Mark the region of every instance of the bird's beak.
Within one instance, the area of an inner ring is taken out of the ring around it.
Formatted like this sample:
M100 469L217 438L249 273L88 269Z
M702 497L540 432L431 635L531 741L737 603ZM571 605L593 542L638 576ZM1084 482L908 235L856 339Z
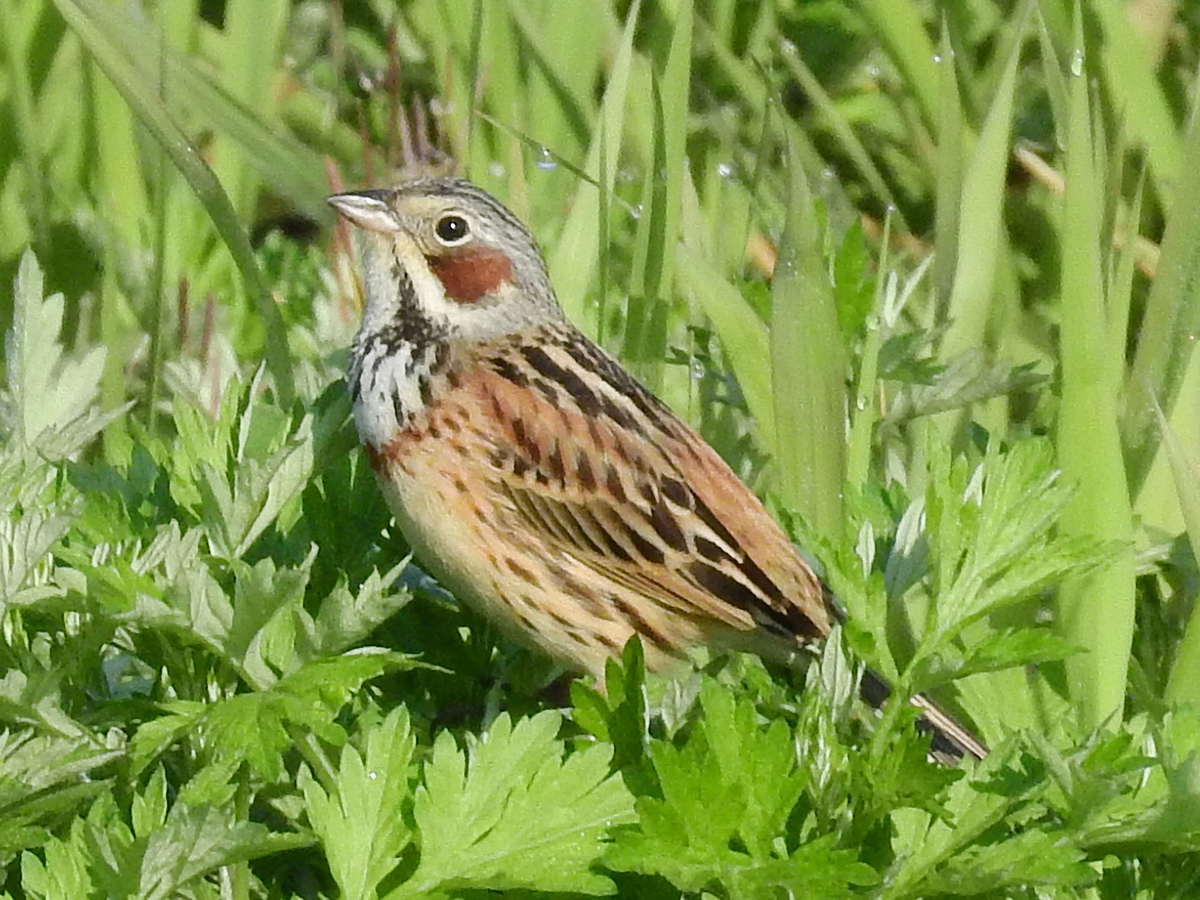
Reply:
M363 190L365 191L337 193L326 198L328 203L354 224L367 230L385 234L394 234L400 227L398 220L387 199L393 194L390 190Z

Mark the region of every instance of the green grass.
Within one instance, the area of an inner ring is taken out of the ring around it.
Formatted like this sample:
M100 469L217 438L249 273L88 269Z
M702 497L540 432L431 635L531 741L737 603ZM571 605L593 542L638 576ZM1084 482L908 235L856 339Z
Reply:
M1200 717L1198 328L1200 130L1188 129L1200 55L1200 22L1182 3L1055 0L591 3L564 14L560 0L114 4L92 0L19 0L0 5L0 320L5 336L0 427L0 895L15 898L532 896L1185 898L1198 890ZM566 310L703 433L817 560L850 618L804 671L775 672L753 658L707 659L674 679L645 675L636 643L608 671L606 693L581 680L557 709L549 663L508 643L414 569L359 453L341 375L360 304L351 245L322 202L326 191L453 169L495 193L533 227ZM976 726L994 753L967 772L932 767L904 703L872 717L854 696L855 667L866 661L902 692L928 691Z

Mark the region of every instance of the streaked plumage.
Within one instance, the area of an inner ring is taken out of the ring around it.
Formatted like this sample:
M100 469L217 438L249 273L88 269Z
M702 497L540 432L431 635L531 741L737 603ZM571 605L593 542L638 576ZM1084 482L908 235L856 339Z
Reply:
M423 564L456 594L514 634L570 665L597 674L633 633L640 634L651 666L663 664L690 645L701 643L752 651L783 662L827 634L838 616L823 586L764 508L704 440L567 320L554 298L541 256L526 229L495 200L465 180L420 178L390 190L335 195L330 202L369 233L365 267L366 311L353 349L350 382L358 431L399 524ZM917 700L949 750L981 756L986 750L959 726L922 698Z

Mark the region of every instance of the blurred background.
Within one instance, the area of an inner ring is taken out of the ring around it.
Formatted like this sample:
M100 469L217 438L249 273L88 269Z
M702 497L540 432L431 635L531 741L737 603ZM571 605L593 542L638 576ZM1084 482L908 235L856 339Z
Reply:
M305 573L295 604L312 614L340 590L383 596L376 571L390 571L406 552L355 458L341 377L361 306L352 236L325 204L326 194L431 173L464 175L495 194L532 227L566 312L702 432L819 559L862 631L848 638L912 690L959 679L948 701L992 740L1024 727L1071 744L1100 727L1132 726L1200 698L1200 627L1194 619L1200 534L1200 297L1200 135L1193 127L1200 48L1200 6L1168 0L641 0L142 0L1 0L0 5L0 329L5 330L4 487L6 664L44 678L11 694L11 722L27 721L43 701L80 720L137 730L121 703L264 690L296 663L296 624L255 669L233 609L261 602L260 627L289 602L267 590L277 570ZM488 677L535 684L545 672L477 661L496 637L469 630L444 596L428 637L395 625L389 643L465 673L454 702L476 703ZM364 641L401 603L377 610L309 645L310 660ZM197 671L168 648L180 635L214 657ZM138 677L95 682L102 660ZM229 601L208 619L197 611L217 595ZM182 587L185 558L206 573ZM430 711L451 702L426 682ZM411 572L407 586L437 595Z

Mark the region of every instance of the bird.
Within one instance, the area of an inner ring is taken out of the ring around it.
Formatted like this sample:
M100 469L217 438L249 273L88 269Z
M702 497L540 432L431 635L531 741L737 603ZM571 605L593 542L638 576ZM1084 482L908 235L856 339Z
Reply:
M570 321L555 296L542 254L528 229L494 197L464 178L425 176L392 187L337 193L327 199L339 214L362 230L364 312L352 345L347 379L357 433L390 509L417 559L445 588L519 641L540 649L567 667L603 678L605 666L637 634L649 669L664 669L694 645L749 652L788 665L822 640L842 617L832 595L758 499L702 437ZM914 697L936 751L949 759L984 758L986 746L926 697ZM889 692L881 680L868 674L862 693L878 705Z

